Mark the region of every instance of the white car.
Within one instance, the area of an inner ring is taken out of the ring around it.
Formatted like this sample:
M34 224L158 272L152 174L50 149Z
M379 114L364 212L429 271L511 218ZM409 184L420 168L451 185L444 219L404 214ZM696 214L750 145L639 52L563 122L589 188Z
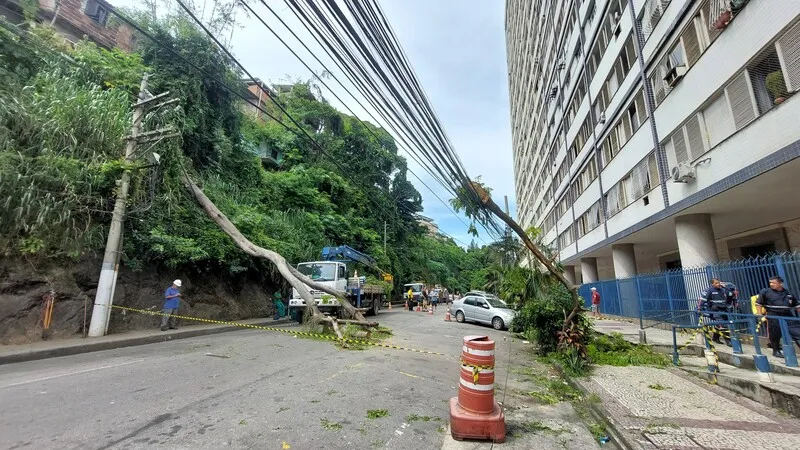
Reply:
M450 311L458 323L469 322L475 322L489 325L498 330L507 329L516 313L516 312L508 307L505 302L490 294L470 292L461 299L454 302L450 307Z

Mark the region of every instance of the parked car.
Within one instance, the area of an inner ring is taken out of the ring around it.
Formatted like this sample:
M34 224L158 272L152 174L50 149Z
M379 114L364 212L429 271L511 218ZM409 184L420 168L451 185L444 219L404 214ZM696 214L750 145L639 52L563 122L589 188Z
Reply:
M486 298L491 298L498 301L502 302L502 303L507 305L507 303L506 302L495 295L487 292L478 290L473 290L475 291L470 291L465 294L465 298L467 296L476 296Z
M452 303L450 307L450 313L459 323L470 322L475 322L489 325L498 330L507 329L516 313L515 311L509 308L505 302L493 295L484 292L476 291L469 292L461 299Z

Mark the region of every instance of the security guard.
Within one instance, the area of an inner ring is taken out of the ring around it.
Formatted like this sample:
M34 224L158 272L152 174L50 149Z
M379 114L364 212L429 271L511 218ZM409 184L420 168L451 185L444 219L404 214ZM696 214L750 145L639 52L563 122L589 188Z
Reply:
M723 286L719 279L713 278L710 281L710 286L701 293L699 300L698 309L707 317L712 321L727 320L728 316L724 313L729 311L733 305L735 300L734 292ZM720 340L720 330L724 327L720 325L715 325L712 340L716 343L723 344ZM725 337L725 344L731 346L729 339Z
M756 303L760 313L767 316L768 328L768 335L771 347L773 350L773 356L780 358L784 357L781 347L781 342L782 334L780 326L780 320L770 320L769 317L793 317L792 310L796 311L800 310L800 303L797 298L786 290L783 286L783 279L777 275L769 279L770 287L761 291L758 296ZM794 321L788 321L789 331L793 341L800 344L800 330Z

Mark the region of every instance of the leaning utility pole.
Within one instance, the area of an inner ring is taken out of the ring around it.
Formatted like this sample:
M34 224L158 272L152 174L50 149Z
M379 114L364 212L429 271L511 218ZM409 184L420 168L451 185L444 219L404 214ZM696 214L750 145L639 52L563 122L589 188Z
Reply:
M130 185L131 175L130 168L126 167L118 184L118 188L98 285L88 333L89 337L98 337L106 334L110 317L110 313L116 282L121 251L123 225L126 212L126 205ZM154 96L147 91L148 74L144 74L141 84L137 102L134 106L133 121L130 135L125 137L126 141L124 162L129 163L135 160L138 145L144 142L159 141L165 138L175 136L175 130L171 128L166 128L145 133L141 132L143 117L148 110L154 107L159 107L177 101L169 100L157 105L153 104L155 100L163 99L168 93L161 94Z

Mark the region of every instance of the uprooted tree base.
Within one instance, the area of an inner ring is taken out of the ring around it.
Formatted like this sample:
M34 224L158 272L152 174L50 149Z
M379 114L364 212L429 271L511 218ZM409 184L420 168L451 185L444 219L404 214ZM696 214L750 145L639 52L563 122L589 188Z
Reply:
M341 339L345 338L338 324L340 320L322 314L317 307L308 287L330 294L338 299L347 317L352 319L346 321L368 329L378 326L377 322L367 322L364 317L346 298L346 293L316 282L307 277L288 264L283 256L276 252L257 246L245 237L231 221L216 206L192 180L185 174L183 178L183 182L212 221L216 223L222 231L232 238L236 245L249 255L269 260L275 265L279 272L299 294L306 304L306 311L304 315L309 318L304 322L311 324L322 325L332 330Z

